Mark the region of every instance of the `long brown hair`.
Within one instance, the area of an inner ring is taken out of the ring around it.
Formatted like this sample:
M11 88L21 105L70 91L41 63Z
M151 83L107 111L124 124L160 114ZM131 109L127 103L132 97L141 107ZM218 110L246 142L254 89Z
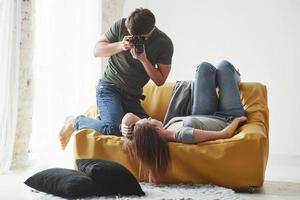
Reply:
M169 150L167 141L158 134L155 126L149 123L145 123L141 124L137 124L134 126L132 134L127 136L124 144L126 149L128 150L131 157L140 165L140 169L143 175L148 174L149 182L155 182L166 172L170 158Z

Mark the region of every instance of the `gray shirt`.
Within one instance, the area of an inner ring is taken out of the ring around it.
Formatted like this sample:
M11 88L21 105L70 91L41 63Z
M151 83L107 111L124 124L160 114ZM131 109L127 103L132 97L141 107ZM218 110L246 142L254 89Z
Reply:
M175 130L175 139L177 142L188 143L196 143L193 137L193 133L194 129L206 130L211 131L220 131L224 129L229 123L224 119L220 117L216 116L204 115L193 115L193 116L173 117L164 127L164 128L168 128L173 123L182 121L183 122L183 126Z
M150 79L143 66L139 60L134 59L129 51L122 51L110 57L106 68L103 75L102 80L115 84L119 88L134 96L138 96L142 97L143 87ZM156 27L156 28L150 37L146 40L145 45L145 51L148 59L155 68L155 64L171 64L173 52L173 45L171 39L163 32ZM105 37L111 42L117 42L123 40L124 36L130 35L127 30L125 23L125 17L115 22L105 34Z

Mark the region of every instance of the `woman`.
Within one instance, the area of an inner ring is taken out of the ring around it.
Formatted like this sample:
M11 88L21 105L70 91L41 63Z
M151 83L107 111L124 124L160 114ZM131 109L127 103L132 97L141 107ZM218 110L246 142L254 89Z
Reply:
M128 150L131 156L142 165L145 173L149 173L149 182L155 182L166 171L170 157L168 149L167 141L187 143L198 143L211 140L224 139L232 137L239 125L247 120L240 98L239 90L240 74L229 61L222 61L217 68L206 62L201 64L197 67L194 85L192 111L191 116L177 117L172 118L163 128L162 122L151 118L146 118L142 119L131 113L127 113L123 118L121 126L122 135L126 136L125 146ZM217 94L216 88L220 89Z

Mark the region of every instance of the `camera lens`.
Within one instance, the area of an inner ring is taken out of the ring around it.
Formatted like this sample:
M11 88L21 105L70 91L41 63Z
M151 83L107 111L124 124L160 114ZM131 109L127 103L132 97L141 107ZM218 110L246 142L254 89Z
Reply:
M139 53L143 53L144 49L143 45L135 45L135 49L136 53L141 54Z
M141 54L139 53L143 53L144 49L145 39L145 37L141 36L133 36L131 42L134 44L136 53Z

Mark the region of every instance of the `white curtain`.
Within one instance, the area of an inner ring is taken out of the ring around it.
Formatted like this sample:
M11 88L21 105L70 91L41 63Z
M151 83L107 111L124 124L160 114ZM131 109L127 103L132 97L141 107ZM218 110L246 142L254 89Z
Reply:
M63 124L65 117L69 115L74 115L83 114L90 105L95 104L95 90L101 71L100 60L93 57L93 50L95 45L101 34L101 1L95 0L84 1L80 0L49 0L47 1L35 1L35 24L34 41L35 45L33 62L34 86L33 121L33 133L31 139L30 148L31 154L30 158L40 161L43 165L64 166L68 165L73 168L72 157L72 144L69 144L67 150L62 153L58 138L58 133Z
M18 92L18 74L19 44L19 27L20 5L18 0L0 0L0 173L7 171L10 167L12 159L16 127L17 108Z

